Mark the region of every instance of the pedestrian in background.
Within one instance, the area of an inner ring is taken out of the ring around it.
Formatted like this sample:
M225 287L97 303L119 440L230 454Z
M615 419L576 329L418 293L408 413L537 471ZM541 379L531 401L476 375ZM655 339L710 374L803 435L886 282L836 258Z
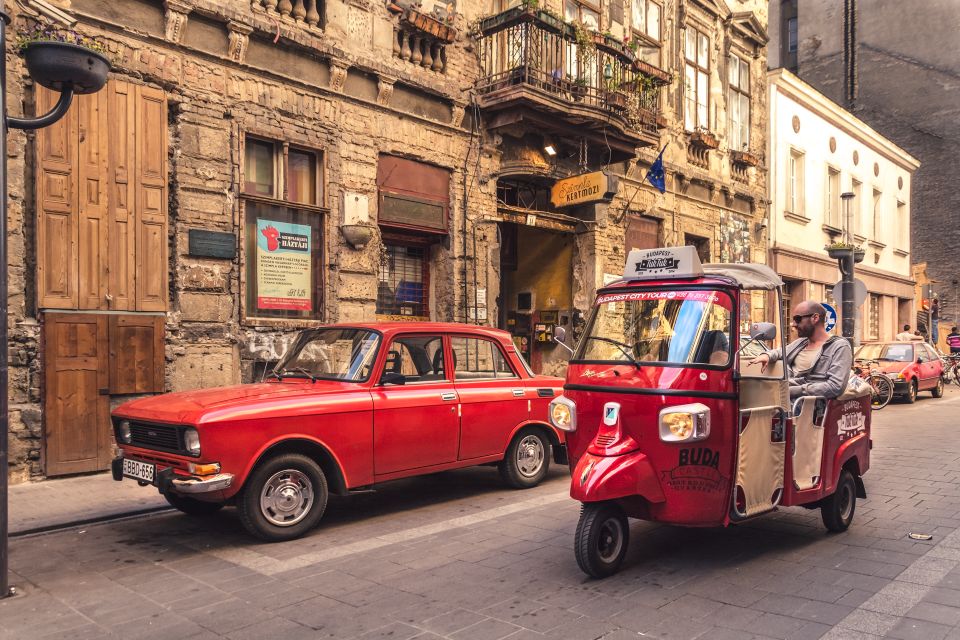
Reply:
M960 354L960 334L957 326L953 326L946 339L947 344L950 349L950 354Z
M939 299L935 297L932 302L931 311L931 342L935 345L937 344L939 339L938 330L939 318L940 314Z

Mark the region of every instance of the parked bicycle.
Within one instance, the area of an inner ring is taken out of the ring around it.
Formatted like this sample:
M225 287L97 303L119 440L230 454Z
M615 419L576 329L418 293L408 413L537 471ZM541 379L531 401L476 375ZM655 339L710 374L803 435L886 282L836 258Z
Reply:
M953 383L960 387L960 354L949 354L940 356L943 363L943 372L942 377L945 384Z
M890 376L876 368L879 363L875 360L856 360L853 366L853 370L855 374L869 384L872 390L871 399L871 406L873 410L879 410L885 407L892 400L894 393L894 381Z

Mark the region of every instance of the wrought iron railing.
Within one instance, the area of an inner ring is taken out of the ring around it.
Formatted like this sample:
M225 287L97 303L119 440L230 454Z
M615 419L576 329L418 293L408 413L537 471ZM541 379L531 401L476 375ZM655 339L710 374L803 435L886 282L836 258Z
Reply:
M547 96L596 109L621 119L626 124L639 130L656 131L660 106L660 87L669 82L669 76L647 64L636 61L623 43L601 35L581 32L579 36L574 27L545 12L518 7L480 21L478 34L482 72L476 88L480 95L492 94L519 85L530 87Z

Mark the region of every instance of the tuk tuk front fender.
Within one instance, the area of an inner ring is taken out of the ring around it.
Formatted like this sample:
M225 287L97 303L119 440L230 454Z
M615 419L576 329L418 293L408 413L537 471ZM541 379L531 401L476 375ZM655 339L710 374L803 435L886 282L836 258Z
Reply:
M663 503L665 499L655 470L646 454L636 451L627 454L616 456L598 456L587 453L580 458L572 475L570 497L581 502L596 502L628 497L640 496L652 503Z

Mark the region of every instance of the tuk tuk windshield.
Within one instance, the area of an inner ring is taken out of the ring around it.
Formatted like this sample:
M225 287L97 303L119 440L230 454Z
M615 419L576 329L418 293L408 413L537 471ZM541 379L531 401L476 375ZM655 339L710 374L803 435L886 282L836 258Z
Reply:
M697 290L666 290L662 291L635 291L601 294L597 299L594 315L575 356L576 361L618 361L683 365L728 366L732 357L733 301L730 295L721 291Z

